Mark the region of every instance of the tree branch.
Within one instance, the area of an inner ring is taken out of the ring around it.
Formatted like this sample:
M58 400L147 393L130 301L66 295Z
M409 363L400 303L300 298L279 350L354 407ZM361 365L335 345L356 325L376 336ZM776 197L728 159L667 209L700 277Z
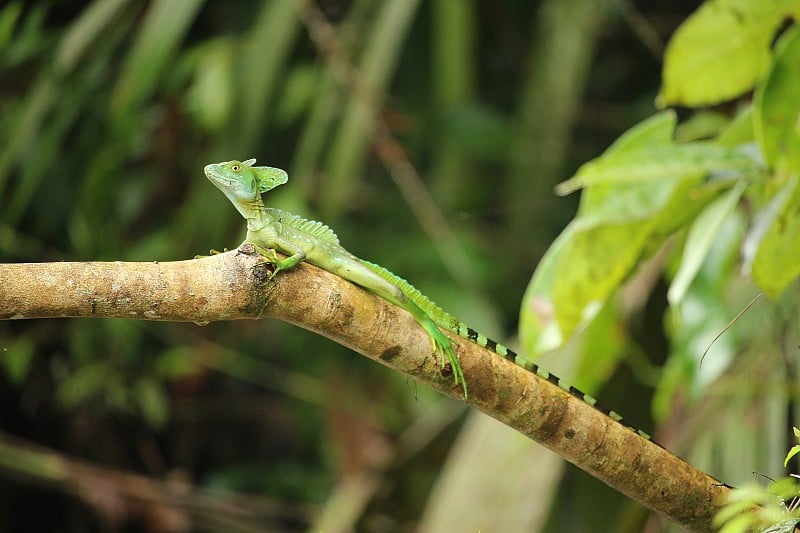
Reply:
M120 318L206 323L221 320L277 318L325 336L380 363L399 371L463 402L461 385L455 386L448 368L442 369L438 356L432 356L430 340L410 314L338 277L305 263L270 280L271 266L243 249L196 260L158 263L83 262L0 264L0 319L24 319L66 317ZM723 503L727 488L713 478L619 424L557 386L458 336L451 335L469 385L468 403L540 443L593 476L685 528L702 531L711 530L711 519Z
M17 478L27 479L33 484L54 489L77 498L94 508L110 530L120 530L127 519L136 518L145 522L151 531L186 531L190 530L255 531L276 530L288 521L307 521L315 510L308 507L279 505L265 498L246 494L206 490L182 479L160 479L134 474L85 461L0 432L0 469Z

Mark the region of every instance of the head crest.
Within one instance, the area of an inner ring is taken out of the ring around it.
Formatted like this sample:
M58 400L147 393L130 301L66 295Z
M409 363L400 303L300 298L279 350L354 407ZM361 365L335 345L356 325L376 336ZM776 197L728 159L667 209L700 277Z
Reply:
M252 167L253 172L255 173L258 184L258 189L260 193L266 192L276 187L286 183L288 180L288 175L284 170L277 168L264 166L262 167ZM255 158L247 161L255 162ZM242 163L246 164L247 162Z

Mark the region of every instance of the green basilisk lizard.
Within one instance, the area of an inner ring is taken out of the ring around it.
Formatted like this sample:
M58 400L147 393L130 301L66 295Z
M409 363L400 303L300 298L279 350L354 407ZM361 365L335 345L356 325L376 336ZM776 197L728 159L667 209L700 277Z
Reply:
M460 363L450 340L439 328L443 328L486 348L547 380L593 406L604 414L649 439L648 435L624 423L620 415L600 407L596 400L504 346L475 331L439 307L408 282L382 267L356 257L341 246L335 233L324 224L264 205L261 195L289 181L287 173L281 169L255 165L255 158L243 161L234 160L205 166L204 171L209 180L224 193L247 222L246 243L252 245L275 266L272 276L305 261L356 284L411 313L431 339L433 354L440 350L452 368L456 386L461 383L466 398L467 386ZM276 250L287 256L284 260L277 255Z

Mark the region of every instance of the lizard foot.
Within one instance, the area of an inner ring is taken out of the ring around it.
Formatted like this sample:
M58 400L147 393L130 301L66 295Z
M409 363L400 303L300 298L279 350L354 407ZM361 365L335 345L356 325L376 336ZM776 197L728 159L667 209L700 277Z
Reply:
M199 254L194 256L194 259L198 259L211 256L218 255L222 253L226 252L229 250L227 248L223 248L223 251L221 252L214 249L211 249L209 255L199 255Z
M430 337L434 353L441 353L440 361L443 369L448 363L453 372L454 382L456 385L461 384L463 388L465 400L468 395L467 386L462 367L454 349L451 341L434 323L428 326L424 326Z
M267 280L271 280L278 272L287 268L285 265L285 260L281 260L276 251L270 248L265 248L253 243L248 242L241 244L238 250L239 252L249 255L257 254L275 267Z

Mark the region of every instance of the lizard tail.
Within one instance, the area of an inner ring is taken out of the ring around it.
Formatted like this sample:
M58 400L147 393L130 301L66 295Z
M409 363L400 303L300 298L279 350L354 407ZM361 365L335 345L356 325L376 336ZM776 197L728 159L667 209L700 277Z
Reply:
M438 326L448 330L497 354L557 386L568 393L590 405L600 412L648 440L653 440L648 434L625 422L621 415L600 405L595 398L571 385L560 378L501 344L476 331L442 309L407 281L381 266L361 259L361 261L366 267L400 289L408 298L428 315Z

